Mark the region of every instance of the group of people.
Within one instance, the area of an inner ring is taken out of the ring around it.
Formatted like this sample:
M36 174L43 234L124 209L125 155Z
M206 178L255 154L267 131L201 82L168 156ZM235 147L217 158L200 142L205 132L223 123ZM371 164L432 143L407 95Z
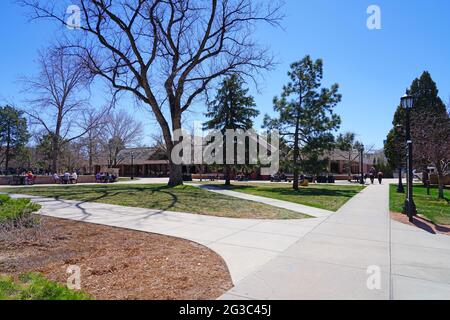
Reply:
M96 182L101 183L111 183L116 182L118 177L114 174L113 174L106 172L100 172L96 174Z
M379 184L383 184L382 183L384 177L384 173L380 171L378 173L377 170L373 167L372 167L369 172L369 177L372 185L373 184L374 184L376 176L378 178Z
M27 185L33 185L35 182L36 177L31 170L27 172L23 172L21 175L21 177L23 177L24 184Z
M76 184L78 181L78 175L76 171L75 171L72 173L66 172L63 174L54 173L53 178L56 184Z

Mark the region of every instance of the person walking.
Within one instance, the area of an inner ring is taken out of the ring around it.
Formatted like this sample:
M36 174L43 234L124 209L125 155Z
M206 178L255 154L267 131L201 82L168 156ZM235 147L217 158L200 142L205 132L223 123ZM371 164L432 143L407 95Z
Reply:
M376 172L376 170L373 166L370 170L369 176L371 181L371 184L374 184Z
M381 185L383 180L384 174L384 173L380 171L379 173L378 171L378 180L380 185Z

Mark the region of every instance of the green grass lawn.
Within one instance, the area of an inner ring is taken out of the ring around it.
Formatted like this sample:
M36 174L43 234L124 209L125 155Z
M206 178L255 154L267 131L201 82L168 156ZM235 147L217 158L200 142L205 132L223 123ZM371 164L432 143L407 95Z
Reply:
M423 186L414 186L414 200L419 214L420 214L437 224L444 225L450 225L450 190L448 187L445 191L446 200L438 200L438 191L437 187L432 188L430 197L427 194L427 189ZM397 186L395 185L391 185L390 190L390 210L394 212L402 212L405 199L405 194L400 194L396 192Z
M352 186L332 185L311 185L308 187L303 187L298 191L293 190L291 184L275 183L255 184L235 183L227 189L253 195L271 198L300 204L331 211L336 211L346 203L350 199L364 189L364 187L356 185ZM224 185L215 183L216 186L224 188Z
M191 186L185 186L170 188L165 185L94 185L90 186L85 185L81 186L33 187L4 189L0 191L6 192L57 198L90 202L95 202L134 207L191 213L215 216L238 218L271 219L297 219L306 218L307 216L292 211L221 195Z

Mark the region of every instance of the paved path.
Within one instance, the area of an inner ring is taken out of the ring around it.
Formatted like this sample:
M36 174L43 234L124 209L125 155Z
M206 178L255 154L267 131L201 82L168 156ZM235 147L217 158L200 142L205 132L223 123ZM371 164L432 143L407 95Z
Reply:
M334 212L290 202L264 197L247 194L223 189L219 187L208 185L193 185L209 191L228 196L245 200L253 201L277 207L290 210L296 212L306 214L313 217L323 218L328 217L334 213Z
M307 235L288 249L242 281L233 289L221 299L442 299L450 299L450 237L430 234L422 230L393 221L389 217L388 185L370 186L351 200L335 214L326 219ZM381 289L370 290L367 285L368 276L367 271L369 266L376 266L381 273Z
M13 195L13 197L27 197L42 205L41 215L111 226L177 237L193 241L206 246L222 256L228 267L234 283L238 282L268 262L303 237L324 219L278 220L262 220L234 219L200 215L126 207L96 203L51 199L27 196Z

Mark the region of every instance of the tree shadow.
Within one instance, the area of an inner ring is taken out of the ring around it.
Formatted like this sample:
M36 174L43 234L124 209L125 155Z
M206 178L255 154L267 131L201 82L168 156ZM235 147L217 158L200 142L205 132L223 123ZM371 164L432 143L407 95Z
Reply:
M352 198L359 192L355 190L335 189L328 189L324 188L312 187L302 188L297 191L292 189L275 187L270 188L260 188L249 186L232 186L226 189L230 190L243 191L247 191L256 190L262 192L267 192L277 194L284 196L314 196L335 197L339 197Z
M70 200L79 201L75 207L79 208L85 215L89 215L86 210L81 205L92 202L108 204L107 200L116 198L122 196L126 198L127 196L132 197L137 201L136 206L127 202L122 204L118 201L117 205L120 205L153 210L157 210L157 212L152 214L153 215L162 213L165 211L169 211L175 207L179 201L178 196L173 192L173 188L167 186L149 187L132 187L124 185L125 186L107 186L83 188L73 192L75 190L67 190L67 193L58 193L53 196L56 200ZM144 199L157 195L158 193L162 193L168 196L170 199L168 204L163 204L155 200L150 207ZM84 194L87 195L80 200L79 196ZM156 205L158 209L153 208ZM142 199L141 203L138 199Z

